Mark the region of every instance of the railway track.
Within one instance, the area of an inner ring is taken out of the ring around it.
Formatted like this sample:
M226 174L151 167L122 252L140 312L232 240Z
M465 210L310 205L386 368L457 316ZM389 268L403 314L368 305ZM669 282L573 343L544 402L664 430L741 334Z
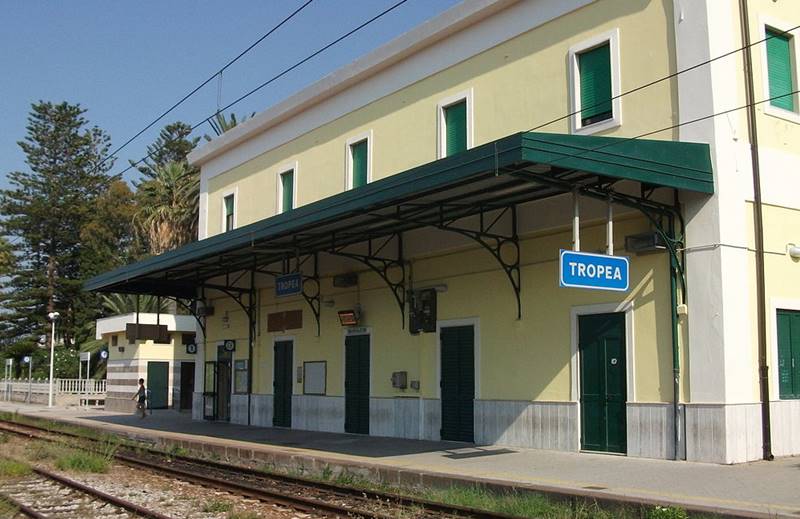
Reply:
M116 497L60 475L40 468L33 468L32 473L26 476L5 481L0 484L0 495L26 516L36 519L83 519L94 517L117 519L145 518L152 519L171 519L167 516Z
M170 455L151 449L127 449L122 447L115 454L116 460L127 465L249 498L283 505L308 513L332 516L343 516L385 519L397 516L400 511L417 518L441 518L510 519L512 516L463 507L447 505L397 494L369 491L348 486L285 475L271 474L253 469L207 460L200 460L184 456ZM0 420L0 430L48 441L64 442L63 438L54 437L55 434L94 443L100 440L71 433L53 432L43 427Z

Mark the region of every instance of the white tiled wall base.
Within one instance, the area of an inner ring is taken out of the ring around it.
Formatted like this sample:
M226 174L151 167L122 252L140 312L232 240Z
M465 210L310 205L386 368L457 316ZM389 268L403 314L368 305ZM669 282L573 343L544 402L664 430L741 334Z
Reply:
M686 420L687 460L720 463L738 463L760 459L762 454L761 423L761 412L759 403L726 405L722 404L686 404Z
M772 445L773 455L778 456L800 455L800 400L782 400L771 402L770 411L772 428L771 426Z
M253 394L251 402L251 422L253 426L268 427L273 427L273 399L272 395Z
M674 412L672 403L637 403L627 403L627 443L629 456L662 459L674 459L675 448L674 431ZM683 459L685 452L685 439L682 429L679 433L680 438L678 448L679 458ZM682 405L678 407L681 414L680 423L682 423L684 410Z
M535 448L555 450L574 451L578 449L578 405L574 402L542 402L491 400L475 400L475 443L480 444L495 444L529 448Z
M344 397L307 395L292 395L292 428L296 429L332 432L344 432Z
M200 392L194 392L192 400L192 420L203 420L203 394Z

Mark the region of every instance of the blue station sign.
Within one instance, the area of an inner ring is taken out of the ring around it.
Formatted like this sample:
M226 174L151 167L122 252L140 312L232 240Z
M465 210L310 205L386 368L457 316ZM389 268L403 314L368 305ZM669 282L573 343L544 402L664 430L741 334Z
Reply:
M302 293L302 274L298 272L276 277L275 280L275 289L276 297L283 297L287 296L298 295Z
M629 261L627 257L613 256L580 252L560 250L560 272L559 281L561 287L579 288L618 291L627 291L629 287Z

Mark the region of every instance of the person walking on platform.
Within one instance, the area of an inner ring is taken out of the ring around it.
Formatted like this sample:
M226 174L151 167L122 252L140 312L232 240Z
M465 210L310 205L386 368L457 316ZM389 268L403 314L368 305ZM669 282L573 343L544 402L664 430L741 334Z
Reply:
M132 399L137 402L137 414L141 412L140 418L144 418L146 414L147 400L147 389L145 388L144 379L140 378L138 381L139 385L138 389Z

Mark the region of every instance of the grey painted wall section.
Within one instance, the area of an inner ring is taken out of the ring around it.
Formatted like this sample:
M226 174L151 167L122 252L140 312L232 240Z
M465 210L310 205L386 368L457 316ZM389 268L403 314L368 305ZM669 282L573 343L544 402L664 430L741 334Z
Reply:
M244 394L231 394L230 421L232 423L243 425L247 425L248 419L248 395Z
M421 399L421 412L423 419L421 426L421 438L427 440L441 440L441 401L438 399Z
M203 393L199 392L194 392L192 400L192 420L203 420Z
M687 460L720 463L738 463L761 458L761 424L760 405L757 403L728 405L718 404L686 404L686 420Z
M420 439L420 398L370 398L370 434L377 436L395 437L416 439Z
M578 404L573 402L540 402L493 400L475 400L475 441L479 444L496 444L520 447L569 451L578 450Z
M331 432L344 432L344 397L305 395L292 395L292 428L306 430L311 430Z

